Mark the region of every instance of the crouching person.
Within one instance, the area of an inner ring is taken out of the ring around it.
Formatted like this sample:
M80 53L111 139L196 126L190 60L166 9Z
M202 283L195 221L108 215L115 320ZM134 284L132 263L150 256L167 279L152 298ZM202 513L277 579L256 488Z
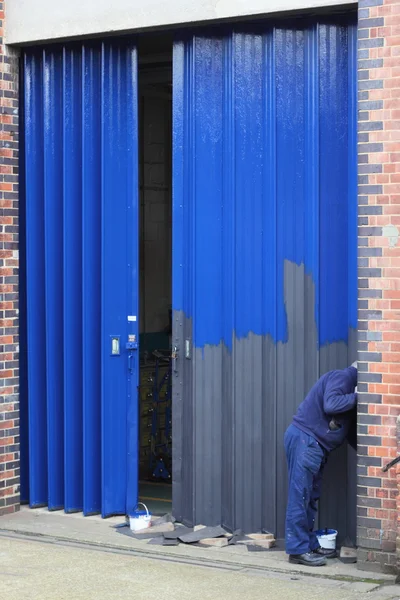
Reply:
M317 506L320 493L323 469L330 452L342 445L346 439L356 447L356 437L357 373L356 362L351 367L327 373L319 379L300 406L285 434L284 441L289 473L289 486L286 519L286 528L285 543L290 562L310 566L321 566L326 564L326 559L334 557L337 553L320 548L314 529Z

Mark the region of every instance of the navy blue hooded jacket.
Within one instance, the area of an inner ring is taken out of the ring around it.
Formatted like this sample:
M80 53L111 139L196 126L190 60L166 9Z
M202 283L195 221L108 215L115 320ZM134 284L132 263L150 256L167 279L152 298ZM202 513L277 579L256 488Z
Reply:
M332 371L321 377L311 390L299 407L297 413L293 419L293 424L301 430L315 438L324 449L329 452L339 447L347 438L354 447L355 441L349 438L355 434L357 396L355 390L357 383L357 371L353 366L342 370ZM333 416L338 427L335 431L328 427Z

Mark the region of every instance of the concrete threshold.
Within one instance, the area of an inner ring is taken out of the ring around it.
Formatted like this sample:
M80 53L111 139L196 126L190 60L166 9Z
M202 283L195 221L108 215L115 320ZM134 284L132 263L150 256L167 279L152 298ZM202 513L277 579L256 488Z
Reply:
M262 576L296 579L317 578L320 585L323 581L328 586L341 586L345 585L360 591L372 591L394 583L395 576L359 571L355 565L347 565L337 560L330 561L326 567L312 568L289 564L285 552L274 550L250 554L244 546L231 546L223 548L203 548L184 545L166 547L149 545L147 540L137 540L123 534L114 526L125 522L123 517L103 519L99 516L83 517L81 513L67 514L61 511L51 512L44 508L34 509L23 507L17 513L0 517L0 537L22 538L48 543L85 547L107 552L129 554L139 557L197 565L216 569L242 571Z

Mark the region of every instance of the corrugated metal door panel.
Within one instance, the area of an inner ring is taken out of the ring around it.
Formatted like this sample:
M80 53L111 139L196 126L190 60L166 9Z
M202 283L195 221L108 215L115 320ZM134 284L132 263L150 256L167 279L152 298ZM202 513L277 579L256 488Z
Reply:
M82 376L82 343L76 344L77 339L82 340L82 120L82 50L64 48L62 77L63 89L63 173L59 173L63 178L63 267L64 287L63 291L64 311L64 413L65 509L69 513L83 509L83 462L82 458L83 444L82 405L83 401Z
M324 348L320 353L320 372L346 366L349 359L342 344L334 343L338 339L347 341L349 354L351 350L351 333L346 337L350 323L356 323L357 300L355 294L357 275L355 265L357 259L350 246L356 243L356 223L353 216L356 209L354 181L356 159L354 151L349 163L349 152L353 151L356 109L354 98L356 87L355 71L349 71L351 56L356 54L354 32L327 25L319 29L320 49L320 104L326 108L321 112L320 125L320 143L325 152L320 162L320 234L322 242L320 248L320 337L326 341ZM348 503L348 489L354 487L347 480L347 471L350 465L352 450L342 446L329 460L325 474L323 496L321 503L320 519L322 523L335 522L342 533L346 528L349 514L354 514L355 495ZM347 532L355 539L355 520L352 527ZM353 234L348 237L348 222L354 227ZM350 274L354 277L354 282L350 278Z
M191 48L182 43L177 43L174 48L173 89L173 158L174 198L172 210L173 228L173 259L172 294L175 301L183 310L173 313L173 344L175 348L183 348L186 340L191 340L191 321L182 316L189 313L187 304L190 281L187 276L187 268L190 263L191 247L190 206L184 201L185 192L189 185L187 178L188 170L185 166L184 147L188 142L190 133L185 117L191 82L189 70ZM192 443L193 423L192 419L193 397L191 390L192 371L190 361L181 361L178 374L174 368L172 382L175 408L172 412L172 425L174 445L174 455L172 463L173 474L173 487L172 487L174 514L179 521L190 522L193 514L193 452ZM182 430L182 435L175 434Z
M32 507L47 505L48 499L47 456L47 420L46 385L46 344L45 321L45 256L44 241L45 237L44 222L44 176L43 153L44 148L43 129L43 107L42 98L43 80L42 61L40 55L33 54L24 56L25 90L25 149L30 162L26 167L25 185L30 194L26 196L26 236L27 314L27 356L29 399L29 502Z
M101 212L98 207L101 196L101 135L101 95L99 91L101 87L101 56L97 50L89 47L83 49L82 68L83 103L82 107L83 123L82 152L82 219L83 316L83 467L85 475L83 485L84 514L91 514L101 512L101 406L99 400L101 396L100 360L101 338L101 276Z
M62 55L42 51L43 87L44 189L45 257L45 309L47 398L48 480L49 509L58 509L64 506L64 368L63 360L64 352L64 335L63 320L59 318L63 313L63 272L62 263L64 254L63 248L63 174L62 153L59 148L62 143L62 105L58 102L54 102L54 97L62 92ZM29 188L28 193L27 200L29 203Z
M104 45L102 60L102 170L103 243L102 250L102 330L112 336L125 330L128 314L130 318L129 322L137 341L138 332L138 308L137 297L132 304L132 283L137 281L137 227L132 225L137 219L138 208L137 197L137 102L136 51ZM127 490L131 498L137 495L137 477L133 477L130 485L136 485L136 489L127 489L128 464L127 460L128 446L127 433L128 395L126 376L128 365L110 356L110 340L104 337L102 347L102 456L103 470L102 489L103 493L102 508L103 515L125 512ZM138 355L132 359L129 369L138 371ZM137 432L133 439L137 443Z
M262 221L263 225L262 248L262 257L268 257L268 261L263 259L261 268L263 309L262 313L263 327L268 332L269 338L276 339L277 335L277 320L273 318L277 313L277 278L278 274L277 263L278 258L277 235L277 219L278 209L276 197L276 165L277 121L275 73L276 72L275 33L265 39L264 48L264 64L265 68L264 89L265 130L263 134L263 142L264 184ZM263 502L261 518L263 523L276 522L277 507L276 503L277 493L277 486L275 466L272 460L272 467L268 469L263 469L262 484L262 496ZM273 457L271 449L276 447L277 431L276 433L277 412L278 408L275 402L264 402L262 409L262 436L261 455ZM277 387L276 367L278 346L269 344L264 339L262 351L263 366L261 383L263 392L269 388L271 397L276 397Z
M338 339L345 340L348 333L348 303L342 300L348 297L348 270L342 268L348 261L348 247L347 230L343 230L343 224L347 223L349 207L347 202L349 181L348 174L348 90L349 86L348 75L348 33L347 29L330 26L320 26L319 31L319 41L320 57L319 61L320 103L324 108L320 113L320 126L319 130L320 146L323 151L320 162L320 235L323 242L320 247L320 302L319 335L321 339L328 343Z
M235 225L233 233L235 246L234 271L235 323L241 327L246 315L252 313L256 323L260 321L262 313L262 289L263 281L260 275L262 266L263 203L255 200L263 196L263 126L265 119L263 96L264 39L261 35L235 33L233 37L234 125L234 155L235 167L234 192L235 204L228 209L234 211ZM262 361L262 337L254 337L251 345L235 344L234 369L235 406L233 416L233 425L235 433L234 448L235 466L234 481L241 480L241 485L234 485L235 513L239 513L246 502L248 512L260 522L262 511L262 463L260 456L262 445L262 405L259 400L261 393L261 383ZM238 376L243 367L246 371L246 376ZM248 210L250 202L253 210Z
M218 339L222 336L221 325L221 299L220 286L222 269L221 258L221 229L222 207L219 201L222 190L222 173L221 164L223 153L223 140L221 131L223 99L223 40L206 40L194 48L193 61L193 92L196 99L197 114L193 134L195 153L193 161L193 181L196 197L202 201L193 203L192 221L194 234L192 240L192 272L196 273L193 292L193 315L202 307L206 307L210 328ZM218 524L213 507L221 505L221 486L213 465L221 463L221 446L218 442L221 429L221 402L213 402L214 398L221 396L220 378L216 376L221 370L221 354L215 357L210 354L198 363L199 368L194 374L194 388L203 401L194 403L193 419L195 423L205 422L207 417L208 426L201 436L194 437L194 474L203 469L208 473L208 488L201 485L195 487L196 500L203 506L204 521L214 524ZM204 249L204 235L208 236L206 253L213 260L205 260ZM200 332L197 321L193 321L194 337ZM202 85L203 80L208 80L208 88ZM207 101L211 96L212 102Z
M319 264L318 244L319 224L318 190L316 195L315 169L319 163L318 151L313 145L319 140L318 127L319 116L318 83L313 77L318 77L318 28L309 30L277 30L275 47L276 53L276 110L277 130L276 161L277 197L278 295L277 311L278 317L277 340L281 341L277 353L277 427L275 452L277 488L277 531L283 531L286 488L286 477L279 476L279 470L284 472L285 458L283 446L283 438L288 422L312 381L317 378L318 370L317 341L318 304ZM314 120L314 129L309 121Z
M137 404L138 356L135 347L138 338L137 241L137 71L135 47L124 44L107 43L102 45L68 46L25 52L25 89L27 317L30 487L29 498L31 506L48 505L52 510L64 507L67 512L83 510L85 514L100 512L105 516L130 511L137 501ZM113 337L120 350L113 354ZM132 350L124 347L129 340L134 345Z
M222 357L222 370L223 376L221 394L221 423L223 418L224 435L221 439L222 445L221 454L227 458L221 480L221 519L224 523L229 521L229 515L234 498L232 483L235 466L233 458L234 440L234 425L233 418L235 403L235 390L232 380L233 371L229 356L225 353ZM232 59L233 48L231 39L225 39L223 50L223 68L226 74L223 90L223 102L225 106L222 119L222 135L225 143L223 155L222 174L222 188L227 196L231 196L234 190L234 164L232 170L229 159L234 150L234 140L232 123L234 118L232 86L233 82L232 75L229 65ZM235 224L233 211L224 209L222 213L222 272L233 272L235 249L234 229ZM226 317L222 322L222 337L228 336L233 327L235 302L234 289L235 282L233 278L220 278L223 287L222 298L223 305L221 309Z
M138 166L139 162L138 149L138 96L137 53L136 48L130 48L126 51L124 59L126 100L120 99L120 126L122 135L121 140L126 152L124 169L122 171L124 178L121 182L120 192L125 198L126 237L128 244L127 252L121 254L121 261L125 258L127 266L125 276L122 280L126 305L131 311L128 320L128 332L138 345L139 335L139 279L140 275L139 260L139 219ZM139 423L138 391L140 366L138 346L137 351L130 354L128 361L126 424L127 433L125 497L126 513L132 512L137 504L139 491L138 487L139 471L138 467ZM121 416L121 423L125 418L124 412ZM123 181L125 181L125 191L123 194Z
M356 77L354 65L354 26L350 21L330 22L267 29L236 26L230 33L189 37L174 46L174 231L182 232L184 243L174 235L174 336L180 355L174 399L175 422L174 439L175 481L180 481L174 497L174 509L189 522L218 523L254 531L265 528L283 536L287 487L282 435L306 392L323 371L348 364L352 332L356 327L355 283L356 243L354 178L356 173L355 152L355 106L351 98ZM339 515L326 499L320 518L346 532L346 510ZM332 460L332 485L339 487L337 461ZM342 478L340 503L345 503L346 489Z

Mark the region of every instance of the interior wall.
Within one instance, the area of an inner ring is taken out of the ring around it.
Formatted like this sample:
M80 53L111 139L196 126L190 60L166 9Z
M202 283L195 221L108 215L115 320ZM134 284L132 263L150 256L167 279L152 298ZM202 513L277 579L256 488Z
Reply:
M141 119L140 186L141 211L140 220L140 332L145 334L167 332L169 325L169 311L171 307L171 209L171 105L170 88L167 83L144 84L141 91L140 115Z

